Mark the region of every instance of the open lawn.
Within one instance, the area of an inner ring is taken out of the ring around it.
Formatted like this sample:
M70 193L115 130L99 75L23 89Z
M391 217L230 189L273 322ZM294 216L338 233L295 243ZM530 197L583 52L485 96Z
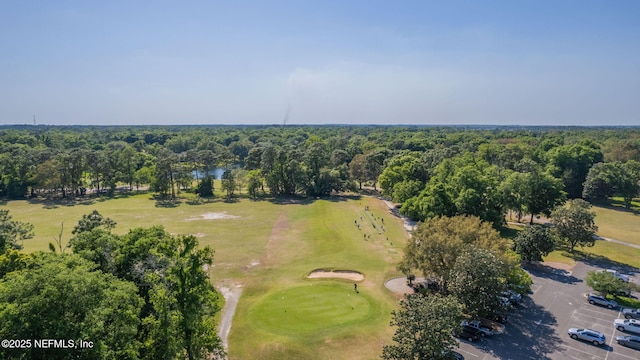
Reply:
M640 269L640 250L626 245L610 242L603 240L598 240L593 247L576 247L573 254L563 249L556 250L552 252L544 258L544 262L552 262L561 263L572 266L577 261L595 261L614 266L619 266L623 265L630 266ZM518 231L522 230L523 226L513 224L509 224L507 230L503 231L503 236L511 238L515 237ZM628 217L627 216L626 221L638 221ZM631 226L638 224L624 224Z
M601 236L640 245L640 214L636 211L628 211L621 207L612 207L594 206L593 208L596 213L595 223L598 227L598 234Z
M188 198L178 203L158 202L150 198L149 193L109 200L94 200L80 204L31 203L27 201L11 201L4 205L16 220L34 223L36 237L24 242L25 251L46 250L64 223L63 244L71 238L71 231L81 217L95 209L118 222L114 232L125 233L129 228L162 225L171 233L193 234L198 237L201 245L210 245L215 251L214 266L209 269L212 282L218 287L242 286L243 291L238 304L229 339L230 359L274 359L293 358L316 359L378 359L384 344L390 343L393 330L389 327L390 313L397 305L397 298L384 287L384 281L399 274L395 269L407 238L401 220L391 215L384 202L368 197L337 197L316 200L262 201L241 200L229 203L219 200L201 203ZM359 293L355 293L352 281L333 279L308 279L307 275L318 267L360 271L366 278L358 284Z

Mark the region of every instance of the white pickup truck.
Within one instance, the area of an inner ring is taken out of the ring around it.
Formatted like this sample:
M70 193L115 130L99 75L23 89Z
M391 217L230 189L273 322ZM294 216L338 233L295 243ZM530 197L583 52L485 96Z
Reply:
M497 322L486 319L476 319L474 320L463 320L461 323L462 326L468 326L480 330L484 336L490 336L504 332L504 325Z

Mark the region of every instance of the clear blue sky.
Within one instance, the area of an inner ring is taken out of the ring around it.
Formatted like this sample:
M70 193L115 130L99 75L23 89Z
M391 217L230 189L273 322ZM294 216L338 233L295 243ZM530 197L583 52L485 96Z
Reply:
M640 0L473 1L303 1L62 1L0 1L0 124L31 124L33 115L44 124L280 124L288 111L289 124L503 124L540 125L640 125Z

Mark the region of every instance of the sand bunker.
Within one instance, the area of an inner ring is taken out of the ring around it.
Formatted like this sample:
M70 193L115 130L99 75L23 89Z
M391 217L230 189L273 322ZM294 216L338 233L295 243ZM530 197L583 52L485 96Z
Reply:
M236 219L240 218L240 216L230 215L225 212L219 213L213 213L209 212L211 213L207 213L197 216L186 219L190 221L195 220L211 220L230 219Z
M349 270L343 270L321 269L315 269L306 277L311 278L337 278L350 280L355 281L360 281L364 280L364 275L360 272Z

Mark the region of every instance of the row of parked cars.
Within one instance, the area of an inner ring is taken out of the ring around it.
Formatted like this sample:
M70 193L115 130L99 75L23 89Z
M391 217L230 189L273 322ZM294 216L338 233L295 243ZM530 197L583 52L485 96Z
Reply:
M640 311L637 309L623 309L622 312L624 319L615 319L613 323L614 328L622 332L626 332L640 335ZM597 346L602 345L606 343L605 335L600 332L591 329L579 328L570 328L568 331L569 336L574 339L590 342ZM606 307L610 309L616 309L620 306L615 302L597 294L590 293L586 296L589 303L593 305L598 305ZM640 350L640 336L632 335L616 336L616 342L621 345Z
M483 337L491 336L502 333L504 330L504 324L507 320L507 314L501 311L497 311L494 315L492 319L467 319L462 321L460 331L455 335L461 338L473 342L478 341ZM511 290L507 290L501 294L500 299L506 309L518 306L522 301L522 296L516 292Z

